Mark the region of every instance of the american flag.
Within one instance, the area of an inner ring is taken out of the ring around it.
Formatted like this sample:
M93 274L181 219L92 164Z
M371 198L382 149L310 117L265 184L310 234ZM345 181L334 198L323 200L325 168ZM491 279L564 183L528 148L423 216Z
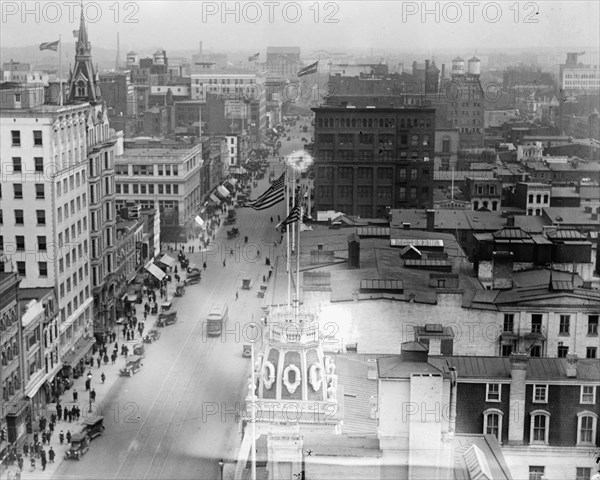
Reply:
M276 180L275 180L267 190L255 200L249 203L249 206L255 210L263 210L275 205L283 201L285 196L285 172Z

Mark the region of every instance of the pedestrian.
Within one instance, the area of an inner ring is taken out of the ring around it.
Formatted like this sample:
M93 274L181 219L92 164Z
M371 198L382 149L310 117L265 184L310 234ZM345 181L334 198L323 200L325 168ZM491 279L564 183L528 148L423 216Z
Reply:
M62 407L59 402L57 402L56 407L57 418L59 422L62 418Z
M35 470L36 466L35 465L35 459L32 455L30 463L32 471Z
M76 420L77 418L77 408L74 404L71 409L71 416L73 420Z
M270 222L273 223L273 217L270 217Z
M24 463L23 457L19 455L18 460L18 464L19 472L18 471L19 475L21 471L22 471Z
M237 301L239 297L239 293L237 290L236 292L236 301Z
M66 439L68 444L72 443L71 442L71 433L69 429L66 434Z
M78 393L76 389L74 389L73 392L73 401L76 402L77 402L78 398Z
M62 430L61 430L59 434L59 441L61 445L63 444L65 437L65 436Z
M100 355L97 359L97 364L98 370L101 366L102 359Z
M90 393L90 397L92 401L93 402L94 402L96 398L96 394L95 389L92 389Z
M206 262L204 262L203 265L203 269L206 270L207 266Z
M226 265L226 261L224 258L223 263L223 267L227 266Z
M55 453L52 447L51 446L48 452L48 455L50 463L54 463Z
M33 436L33 441L34 443L38 443L39 439L39 436L37 431L36 431Z
M52 428L52 429L47 430L47 436L46 434L48 444L50 444L52 435L53 433L53 425ZM53 424L49 424L51 425Z
M117 355L114 351L112 355L111 354L111 359L112 365L114 365L116 360Z
M23 454L24 456L28 456L29 454L29 446L27 442L25 442L23 446Z
M104 364L107 365L109 360L108 356L105 350L104 354L103 359Z
M90 390L91 383L90 379L86 379L85 384L85 390L88 391Z
M106 377L103 371L101 375L101 380L104 385Z

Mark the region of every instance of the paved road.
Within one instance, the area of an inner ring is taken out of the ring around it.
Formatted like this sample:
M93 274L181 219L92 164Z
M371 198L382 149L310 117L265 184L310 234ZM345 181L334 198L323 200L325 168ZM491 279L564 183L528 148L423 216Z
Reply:
M267 253L279 236L269 218L284 214L284 204L259 213L249 208L237 209L240 238L228 241L226 237L226 227L222 226L209 252L191 254L191 262L200 265L205 259L208 265L200 284L188 287L185 296L173 300L179 319L178 323L161 329L163 337L156 343L148 346L142 371L132 377L121 377L103 397L102 412L105 416L106 432L92 441L92 447L80 462L66 460L57 470L54 478L92 478L137 479L219 479L218 459L233 461L239 444L238 423L235 415L245 391L249 360L242 357L242 347L247 341L235 332L243 332L243 325L260 318L262 312L257 292L266 271L265 256L274 257L273 253ZM230 322L226 338L206 338L203 334L203 322L212 305L219 302L230 306ZM251 277L253 285L250 291L240 289L244 277ZM253 198L266 189L268 185L266 177L253 194ZM260 259L256 255L256 248L262 249ZM245 245L242 238L249 236L249 243ZM279 174L280 166L275 164L275 173Z

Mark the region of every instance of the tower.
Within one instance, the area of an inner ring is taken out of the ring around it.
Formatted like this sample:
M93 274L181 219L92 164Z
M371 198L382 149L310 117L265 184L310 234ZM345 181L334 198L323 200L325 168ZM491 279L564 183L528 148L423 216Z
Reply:
M98 80L92 62L91 49L91 45L88 39L87 31L85 23L83 6L81 6L80 25L76 46L75 65L71 73L69 81L69 102L84 101L88 101L93 103L101 101L101 91L97 81Z
M300 311L296 302L293 308L284 307L276 309L270 313L264 326L263 347L253 364L255 384L249 379L244 422L255 422L257 436L266 435L268 448L266 461L270 480L295 479L302 464L302 439L304 434L317 433L340 434L342 416L337 399L337 377L332 357L323 355L323 339L317 315ZM248 432L244 431L242 446L249 449Z

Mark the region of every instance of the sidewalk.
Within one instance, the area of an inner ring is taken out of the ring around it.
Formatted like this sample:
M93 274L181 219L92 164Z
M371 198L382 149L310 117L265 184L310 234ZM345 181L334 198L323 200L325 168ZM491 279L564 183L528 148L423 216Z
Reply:
M48 461L45 472L42 468L40 457L35 459L35 469L30 468L31 455L23 456L24 464L21 474L21 480L48 480L52 479L63 461L75 461L65 459L65 453L69 447L66 440L61 446L59 439L59 434L62 430L66 437L67 430L74 434L80 432L84 419L95 417L103 412L106 419L111 405L104 405L104 400L119 378L119 370L125 366L127 358L119 354L113 366L110 361L99 368L95 365L91 367L87 366L87 371L80 377L74 381L74 385L61 396L60 403L64 412L65 407L70 408L74 405L73 398L74 388L78 393L78 405L81 411L81 416L79 420L70 422L63 420L57 421L51 439L50 443L42 444L42 448L46 451ZM92 374L91 388L96 391L96 402L92 402L92 411L90 412L89 392L85 390L85 383L89 370ZM16 462L4 471L0 480L14 479L18 468ZM147 333L154 325L157 315L148 315L143 334ZM46 416L49 422L51 414L56 413L56 402L46 405ZM143 303L136 306L136 315L139 321L143 321ZM119 350L124 342L121 326L117 326ZM172 300L175 287L175 283L171 281L168 285L168 297ZM51 446L55 453L55 463L49 463L48 452ZM112 353L114 343L107 343L108 353ZM38 422L34 422L33 431L38 431L41 442L41 434L38 430ZM33 442L33 434L26 435L28 443ZM103 372L106 377L104 385L100 377ZM90 449L94 449L94 440L91 440ZM110 424L105 421L107 432L110 428ZM135 340L141 342L142 337L136 336ZM152 353L147 350L146 356ZM148 298L144 296L144 304ZM23 454L22 447L19 452Z

